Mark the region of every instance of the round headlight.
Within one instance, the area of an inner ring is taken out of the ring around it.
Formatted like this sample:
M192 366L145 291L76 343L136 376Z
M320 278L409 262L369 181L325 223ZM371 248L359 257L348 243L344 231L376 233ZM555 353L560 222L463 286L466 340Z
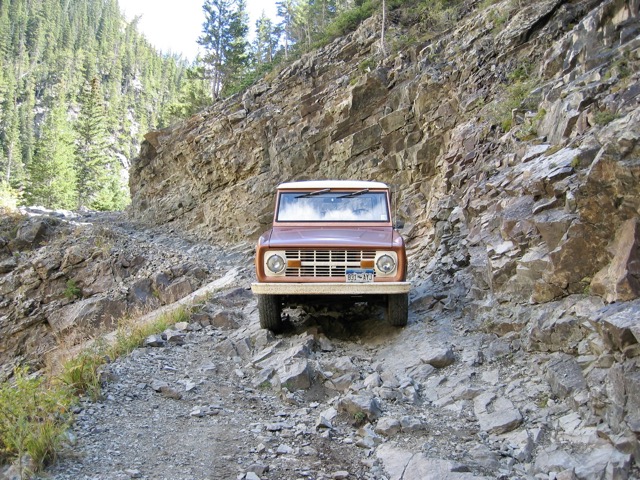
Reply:
M285 261L280 255L274 254L267 259L266 264L269 270L274 273L279 273L283 271L285 267Z
M378 259L376 263L378 269L383 273L387 274L393 272L396 266L394 258L389 255L381 255Z

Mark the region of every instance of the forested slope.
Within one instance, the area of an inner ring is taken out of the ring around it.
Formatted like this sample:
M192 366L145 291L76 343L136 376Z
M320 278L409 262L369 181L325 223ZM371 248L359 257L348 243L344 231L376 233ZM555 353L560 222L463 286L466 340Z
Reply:
M127 202L126 179L122 176L139 147L140 136L151 129L166 126L170 121L167 108L178 94L186 69L186 61L157 52L137 30L137 19L127 22L116 0L0 0L0 162L3 195L17 197L23 202L40 204L50 207L75 208L82 206L103 209L121 208Z

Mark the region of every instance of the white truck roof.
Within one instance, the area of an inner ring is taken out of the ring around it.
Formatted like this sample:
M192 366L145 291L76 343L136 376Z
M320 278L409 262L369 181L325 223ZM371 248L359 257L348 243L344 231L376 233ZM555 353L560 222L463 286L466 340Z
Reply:
M288 182L278 185L277 189L324 189L328 188L343 189L388 189L389 187L385 184L381 182L365 181L339 180L320 180L316 181L306 181Z

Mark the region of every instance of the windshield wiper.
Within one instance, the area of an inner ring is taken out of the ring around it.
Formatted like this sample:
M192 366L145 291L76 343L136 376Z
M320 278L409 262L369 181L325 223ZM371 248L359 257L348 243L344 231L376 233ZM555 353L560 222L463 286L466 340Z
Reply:
M344 195L339 196L336 198L350 198L364 194L369 192L369 189L365 189L358 191L349 193Z
M301 198L305 198L330 192L331 188L328 188L324 189L307 193L294 197L297 199Z

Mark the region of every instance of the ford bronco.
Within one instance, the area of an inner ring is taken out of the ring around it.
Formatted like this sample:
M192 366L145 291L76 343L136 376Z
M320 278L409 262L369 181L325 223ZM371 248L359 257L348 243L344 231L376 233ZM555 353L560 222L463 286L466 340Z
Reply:
M277 190L273 227L259 238L255 259L257 281L251 287L257 299L261 327L277 332L283 329L282 311L284 307L319 304L334 305L340 301L378 303L385 307L387 321L393 326L406 326L408 316L408 294L411 284L406 281L407 261L404 241L392 224L389 187L383 183L358 181L300 181L280 184Z

